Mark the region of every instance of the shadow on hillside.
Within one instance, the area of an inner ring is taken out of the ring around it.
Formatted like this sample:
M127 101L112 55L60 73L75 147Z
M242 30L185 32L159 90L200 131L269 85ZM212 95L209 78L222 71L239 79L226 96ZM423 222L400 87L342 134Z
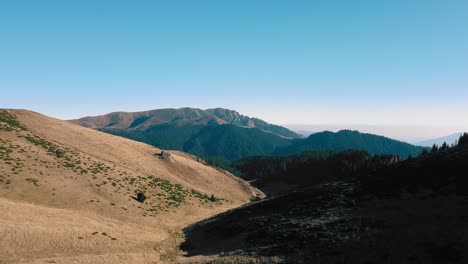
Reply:
M297 192L255 203L214 217L195 224L184 229L186 240L180 247L189 256L243 256L280 257L284 263L465 263L468 250L468 198L463 196L443 195L418 195L418 197L382 199L357 197L352 192L352 186L346 182L320 185L304 191ZM357 206L353 200L358 199ZM254 263L269 263L260 261ZM211 263L225 263L215 261Z

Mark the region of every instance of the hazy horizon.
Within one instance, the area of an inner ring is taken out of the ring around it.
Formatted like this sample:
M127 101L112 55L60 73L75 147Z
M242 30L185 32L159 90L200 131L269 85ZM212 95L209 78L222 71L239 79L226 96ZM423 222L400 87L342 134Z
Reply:
M440 126L408 125L392 125L354 124L346 123L342 124L330 123L326 124L322 123L308 123L296 124L275 122L262 118L261 115L250 115L236 109L230 109L238 112L243 115L262 119L270 123L283 126L291 130L296 131L302 130L315 133L317 132L330 131L335 132L346 129L351 130L356 130L364 133L368 133L380 135L414 144L425 140L438 138L457 133L466 132L468 131L466 128L461 125L453 129L453 127ZM134 110L117 110L105 112L91 113L88 115L80 115L69 117L65 117L39 111L32 109L28 109L57 118L65 120L77 119L87 116L91 116L104 115L113 112L138 112L166 108L182 108L186 107L197 108L205 110L209 108L185 106L180 107L168 107ZM213 108L224 107L219 106L217 107L210 107Z
M352 124L283 124L281 125L295 131L306 131L314 133L328 131L337 132L344 129L351 130L356 130L364 133L368 133L380 135L399 140L414 144L422 141L435 139L437 138L468 131L461 129L458 131L454 131L449 128L432 126L434 127L420 126L382 126L374 125Z
M0 88L2 92L0 107L29 109L63 119L70 119L119 111L139 111L151 109L189 107L205 108L223 107L276 124L329 124L336 127L351 124L373 127L372 133L382 131L396 138L426 138L468 130L468 27L468 1L362 1L358 3L346 1L300 1L294 2L272 1L201 1L185 3L142 1L137 4L124 2L64 1L39 1L5 1L0 4L0 30L2 37L0 44Z

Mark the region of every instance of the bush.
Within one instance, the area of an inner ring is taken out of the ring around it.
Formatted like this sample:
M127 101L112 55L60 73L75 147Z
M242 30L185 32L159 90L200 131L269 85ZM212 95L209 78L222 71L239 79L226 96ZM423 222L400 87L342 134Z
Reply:
M137 201L140 201L138 202L143 203L147 198L144 193L138 193L137 196Z

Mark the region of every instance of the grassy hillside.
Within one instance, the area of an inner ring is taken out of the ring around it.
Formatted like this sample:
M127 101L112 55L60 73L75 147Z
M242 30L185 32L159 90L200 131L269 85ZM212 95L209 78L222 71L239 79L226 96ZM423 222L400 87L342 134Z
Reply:
M204 165L184 153L173 152L164 158L155 154L161 150L145 144L110 135L24 110L0 110L0 208L3 214L0 220L0 259L5 262L92 263L133 263L162 262L173 263L178 255L177 243L181 239L179 230L187 224L248 202L256 192L245 182L226 173ZM143 192L149 198L142 204L134 199L138 192Z

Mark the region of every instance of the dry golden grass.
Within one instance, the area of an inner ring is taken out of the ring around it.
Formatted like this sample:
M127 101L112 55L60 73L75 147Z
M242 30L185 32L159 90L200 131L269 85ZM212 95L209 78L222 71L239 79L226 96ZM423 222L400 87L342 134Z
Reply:
M154 155L162 150L145 144L106 134L26 110L0 110L0 210L2 214L0 220L0 263L172 263L180 254L176 248L181 239L180 231L182 227L215 214L247 203L254 193L248 184L226 173L199 163L192 156L177 152L172 153L174 160L161 159ZM142 204L131 198L138 191L143 191L149 198ZM212 193L221 200L214 202L208 200Z

